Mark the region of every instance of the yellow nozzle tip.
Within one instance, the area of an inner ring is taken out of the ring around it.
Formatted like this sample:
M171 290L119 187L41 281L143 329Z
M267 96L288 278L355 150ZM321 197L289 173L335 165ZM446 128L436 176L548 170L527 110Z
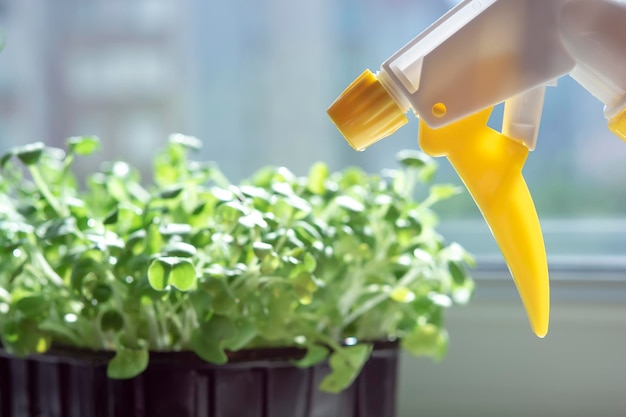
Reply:
M356 80L352 82L327 110L328 115L349 144L356 150L363 150L379 140L392 134L399 128L409 121L402 110L376 77L371 71L365 70Z
M610 120L608 126L611 131L622 140L626 141L626 107L622 111Z
M432 156L446 156L463 181L487 222L508 266L526 311L532 332L542 339L548 334L550 307L550 294L547 258L540 223L530 192L522 175L522 170L529 152L524 145L490 128L487 124L493 108L489 108L438 129L431 128L422 120L420 124L420 145L423 151Z

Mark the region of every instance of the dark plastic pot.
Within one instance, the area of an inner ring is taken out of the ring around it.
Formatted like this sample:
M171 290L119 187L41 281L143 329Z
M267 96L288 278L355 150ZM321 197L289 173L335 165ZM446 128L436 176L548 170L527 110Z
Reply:
M149 366L144 373L131 380L111 380L106 377L106 365L111 353L68 349L55 349L44 355L38 355L23 359L12 357L0 349L0 417L270 417L395 417L397 363L398 357L397 344L392 342L376 343L372 356L355 382L341 394L328 394L318 390L318 383L330 371L326 362L311 368L300 369L290 364L289 360L301 356L302 352L296 349L262 349L238 352L232 355L228 364L219 366L208 364L189 352L151 353Z

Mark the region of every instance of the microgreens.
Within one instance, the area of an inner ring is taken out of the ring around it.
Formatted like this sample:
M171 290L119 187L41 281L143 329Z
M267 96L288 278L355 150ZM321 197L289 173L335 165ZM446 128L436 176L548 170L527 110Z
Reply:
M474 286L467 269L473 260L458 243L447 244L435 230L437 220L432 205L459 192L455 186L429 185L436 169L434 161L416 150L399 153L399 167L374 176L354 167L332 173L324 163L313 164L307 176L297 176L283 167L265 167L237 185L229 182L216 165L188 159L202 145L198 139L173 134L166 148L155 156L152 185L143 184L137 169L121 161L108 163L81 184L72 171L73 159L99 150L101 142L95 137L70 138L65 151L36 143L11 150L0 159L0 339L5 350L17 355L46 352L52 344L116 352L107 369L110 378L130 378L144 371L151 351L193 350L202 359L219 365L228 361L228 352L261 347L294 346L306 349L305 356L293 364L306 368L328 358L332 370L319 387L335 393L350 385L369 356L373 340L399 338L402 347L413 354L442 358L448 345L442 312L454 303L467 303ZM420 190L428 195L421 201L415 197ZM344 343L349 338L358 344Z

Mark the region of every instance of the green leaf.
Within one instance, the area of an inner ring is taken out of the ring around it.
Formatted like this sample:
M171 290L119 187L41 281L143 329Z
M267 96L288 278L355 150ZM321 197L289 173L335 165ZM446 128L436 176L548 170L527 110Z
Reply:
M233 193L231 190L219 187L212 187L211 189L212 195L217 201L224 202L229 202L233 200L235 198Z
M266 257L265 256L271 253L273 249L273 245L263 242L254 242L252 246L253 246L253 250L258 259L262 260Z
M312 193L320 195L325 193L326 189L325 182L329 175L329 170L327 165L321 161L317 163L313 164L309 171L307 185L307 189Z
M189 293L189 299L195 311L199 321L204 321L209 318L212 311L213 298L209 293L202 289L198 289L200 290L193 291Z
M162 251L164 255L168 256L177 257L191 257L195 256L197 252L196 247L190 244L183 242L178 241L176 242L171 242L164 247Z
M3 339L11 344L13 344L17 342L19 338L19 333L20 321L13 319L6 322L2 328L2 333Z
M281 264L280 258L274 253L272 253L268 256L265 256L261 263L260 273L265 275L274 273L280 266Z
M448 295L439 293L434 291L432 291L427 296L430 301L435 305L441 308L450 308L452 305L452 300Z
M189 224L181 223L169 223L164 225L159 228L159 232L164 236L184 236L189 234L192 232L192 228Z
M253 321L245 318L237 318L234 323L235 327L233 336L227 340L226 347L227 348L232 351L236 351L243 348L251 341L257 336L258 332L256 327Z
M416 326L413 331L401 339L401 347L416 357L425 356L432 357L435 359L440 359L445 355L448 340L447 333L433 324L427 323L428 324Z
M390 298L395 301L401 303L409 303L415 300L415 294L409 289L405 287L396 287L390 294Z
M289 337L289 332L287 328L289 321L293 319L293 312L295 309L295 299L290 291L286 289L281 289L274 287L272 291L262 295L262 301L264 305L264 311L260 316L257 321L260 337L267 340L281 340Z
M274 180L274 184L283 182L291 184L295 183L297 179L295 175L292 171L285 167L281 166L276 169L275 174L273 180Z
M182 186L178 185L174 185L174 186L167 187L160 191L158 195L159 195L159 198L166 199L173 199L179 196L184 189Z
M303 262L303 266L307 272L312 273L314 272L317 266L317 263L316 258L310 253L308 252L304 254Z
M273 203L271 211L273 212L277 219L279 219L283 221L291 219L295 210L293 206L287 202L285 198L276 198L275 202Z
M440 201L448 199L453 196L458 194L462 192L462 188L451 184L440 184L431 186L430 190L430 194L429 198L435 201Z
M148 269L148 279L152 288L158 291L162 291L166 289L168 285L172 285L182 291L188 291L195 287L197 278L194 266L188 259L184 258L168 256L155 258L151 263Z
M455 262L464 262L470 265L474 265L475 262L472 256L469 255L462 246L455 242L454 242L445 248L440 252L440 256L444 259Z
M341 177L339 181L340 189L343 190L347 189L353 186L360 186L368 182L368 175L363 169L355 167L351 167L344 170Z
M307 351L304 357L298 360L291 362L296 366L301 368L305 368L313 366L321 362L327 358L330 351L325 347L318 345L307 345Z
M100 150L101 143L98 137L94 136L81 136L79 137L70 137L66 141L70 151L78 155L83 155L85 156L90 155L96 151Z
M185 148L196 151L202 149L202 141L195 137L181 134L180 133L170 135L169 139L169 143L183 146Z
M437 165L433 162L432 162L423 167L419 173L419 178L422 182L427 183L429 183L433 181L435 177L435 175L437 171Z
M267 228L268 224L261 213L257 211L254 211L238 218L238 223L247 228L252 228L256 227L263 228Z
M360 202L353 198L347 195L340 195L335 199L335 203L341 207L349 211L357 213L365 211L365 206Z
M404 150L397 153L396 158L399 163L405 167L410 168L420 168L430 163L432 158L424 153L420 151L416 150Z
M293 229L296 235L301 241L306 242L311 245L322 240L322 236L316 228L309 223L302 220L298 220L294 225Z
M236 307L236 302L233 295L222 278L212 278L202 284L202 288L210 294L212 299L212 307L215 313L227 315Z
M10 294L5 288L1 287L0 288L0 301L5 301L3 302L9 303L11 298Z
M100 322L100 326L103 331L112 331L116 332L121 330L124 325L124 318L120 312L116 310L111 309L104 312L101 317Z
M237 201L229 201L219 205L218 212L223 218L230 221L234 221L247 214L249 210L241 202Z
M39 315L43 313L48 309L49 305L48 301L43 297L45 296L37 295L21 297L15 304L15 308L19 311L23 313L27 317L33 317Z
M92 291L92 295L93 299L100 303L104 303L108 301L111 297L113 293L112 288L107 284L102 283L98 283Z
M452 297L455 302L462 305L467 304L470 300L475 289L475 284L472 279L468 279L461 285L457 285L453 288L452 293Z
M5 152L0 159L0 168L4 168L6 167L8 163L14 155L12 150L8 151L10 152Z
M104 218L103 223L105 225L112 225L118 222L119 216L119 209L116 208L111 212Z
M126 188L125 179L120 178L116 177L110 177L106 184L106 188L110 196L111 196L118 201L122 202L123 201L127 201L129 197L128 192Z
M77 233L76 219L72 217L68 217L70 218L56 219L52 220L45 223L38 228L37 233L42 239L54 239L63 237Z
M169 277L169 283L181 291L188 291L195 288L197 279L195 269L192 263L186 259L176 258L177 262L172 267Z
M161 249L163 245L164 240L162 235L159 230L159 226L155 223L151 223L147 228L147 238L146 238L148 254L153 254L158 253Z
M72 269L70 280L71 288L77 292L82 293L83 287L83 283L86 276L91 273L98 275L102 273L101 271L102 265L96 260L90 257L86 257L81 259L77 261Z
M331 393L337 393L349 387L358 375L371 354L372 348L372 344L358 344L358 345L346 347L336 351L331 354L329 362L331 371L321 382L319 388L323 391Z
M143 243L147 235L146 231L144 229L140 229L126 236L126 247L127 249L131 249L137 245Z
M468 278L464 268L458 261L448 261L448 268L450 272L453 279L454 284L459 286L463 285L467 278Z
M45 320L38 325L39 329L44 332L51 334L53 338L57 341L65 341L75 346L81 346L85 341L80 339L76 331L75 331L69 326L67 322L60 323L51 319L49 320Z
M307 272L302 272L293 278L294 289L298 289L303 290L307 297L311 297L311 294L315 292L318 288L319 281L315 279L315 278L311 273ZM310 304L311 300L305 303L301 300L299 301L304 304Z
M154 164L154 170L153 175L156 183L160 185L166 185L175 183L179 177L177 168L173 166L166 162L163 162L157 159Z
M130 379L135 377L142 373L147 367L149 360L149 353L147 349L133 349L122 347L117 350L115 355L109 362L107 368L107 376L112 379Z
M42 142L37 142L30 144L24 146L18 147L13 150L13 155L17 156L20 161L26 165L33 165L37 163L42 155L46 145Z
M236 330L233 322L227 316L214 315L209 322L203 324L198 328L193 331L191 339L191 347L198 356L208 362L218 364L223 364L227 362L228 358L224 350L223 346L225 342L234 336Z
M42 353L49 349L51 339L49 336L38 329L37 322L29 318L7 321L0 332L3 336L3 339L6 343L4 347L10 353L19 356L23 356L34 353Z
M274 176L275 171L275 167L270 166L266 166L258 170L251 178L251 183L255 186L263 188L267 188L271 186L272 180Z
M161 291L165 290L168 284L169 275L171 267L169 263L165 262L158 258L152 261L149 267L148 272L148 281L151 287L157 291Z
M269 201L270 195L265 188L258 187L244 184L239 186L239 190L244 196L253 198L257 198L265 201Z
M202 359L210 363L219 364L225 364L228 360L228 358L220 344L211 340L205 335L204 335L200 329L195 329L192 334L191 339L191 346L194 352Z

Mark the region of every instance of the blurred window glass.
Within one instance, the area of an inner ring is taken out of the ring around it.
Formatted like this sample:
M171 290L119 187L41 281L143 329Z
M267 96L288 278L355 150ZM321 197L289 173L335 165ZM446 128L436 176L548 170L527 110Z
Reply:
M301 174L316 160L325 160L335 169L354 164L373 172L394 165L398 150L416 147L417 121L413 119L395 135L358 154L348 147L328 118L324 110L364 68L377 69L381 62L446 12L457 2L448 0L315 0L218 1L204 0L0 0L0 28L6 45L0 56L0 148L40 140L60 146L68 135L98 134L105 144L99 160L121 157L149 172L151 154L173 131L198 136L205 144L200 157L217 161L232 180L238 180L266 164L281 164ZM602 104L571 79L564 76L555 87L548 88L537 149L530 156L524 172L543 223L549 253L561 255L618 254L626 247L623 218L626 208L626 146L609 132L602 114ZM494 254L498 251L467 192L439 209L444 220L441 227L476 253ZM438 180L461 183L445 160L441 159ZM499 107L494 113L494 124L502 114Z

